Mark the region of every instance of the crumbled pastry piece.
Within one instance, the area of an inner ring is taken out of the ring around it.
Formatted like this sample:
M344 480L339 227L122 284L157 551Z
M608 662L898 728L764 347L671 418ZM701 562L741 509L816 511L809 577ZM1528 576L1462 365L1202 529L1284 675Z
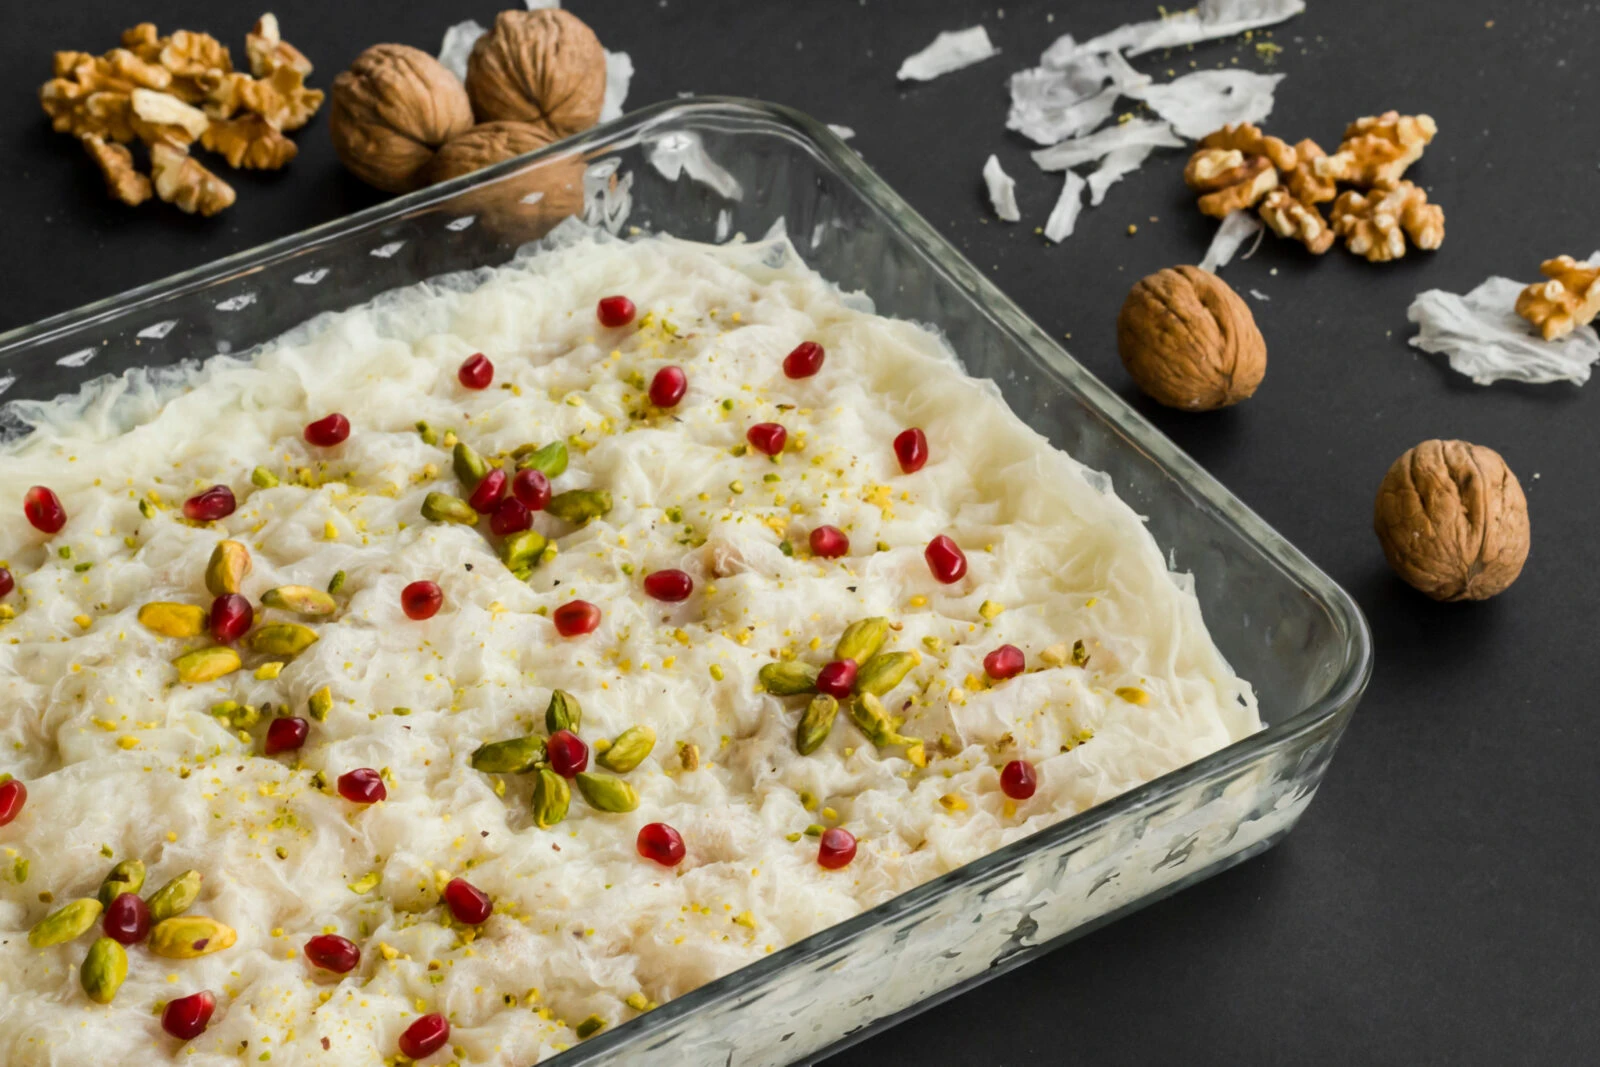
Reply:
M1246 122L1227 125L1203 138L1198 144L1201 149L1215 148L1237 150L1247 155L1265 156L1279 172L1286 173L1295 169L1297 162L1295 149L1279 138L1267 135L1258 127L1251 123Z
M1436 123L1429 115L1403 116L1392 110L1379 115L1360 118L1346 128L1344 139L1335 153L1316 162L1315 169L1318 176L1331 181L1345 182L1365 187L1384 181L1398 181L1410 165L1418 159L1437 133Z
M80 139L87 152L101 168L109 194L115 199L131 206L136 206L150 197L153 191L149 178L135 169L131 152L122 145L108 142L96 134L87 134Z
M1308 138L1297 143L1294 147L1297 159L1296 165L1286 176L1289 191L1301 204L1310 205L1334 200L1337 194L1336 183L1331 179L1323 177L1316 172L1318 161L1326 158L1326 154L1316 142Z
M1204 191L1198 202L1201 212L1214 218L1224 218L1232 212L1252 207L1278 185L1278 172L1266 156L1248 155L1236 149L1201 148L1191 158L1184 172L1185 181L1192 187Z
M1565 336L1580 326L1589 324L1600 310L1600 263L1593 264L1579 261L1567 254L1541 263L1540 271L1549 280L1528 285L1518 296L1515 307L1517 313L1538 328L1544 340L1552 340Z
M1298 239L1311 253L1319 255L1325 253L1334 243L1335 235L1314 204L1302 202L1287 189L1281 187L1271 191L1261 203L1259 209L1260 217L1277 236Z
M298 145L259 115L247 114L236 118L212 121L202 135L201 142L206 149L222 155L236 169L276 170L284 166L297 155Z
M276 129L283 131L292 131L305 125L320 107L325 97L323 90L305 88L303 73L291 66L280 66L267 77L241 83L239 87L239 100L244 108L260 116Z
M172 95L140 87L130 94L132 128L142 142L151 145L163 141L185 149L205 133L210 121L204 112Z
M1347 249L1374 262L1385 262L1403 257L1406 252L1406 237L1418 248L1429 250L1438 249L1444 237L1444 215L1441 207L1428 203L1426 193L1409 181L1378 180L1367 193L1350 189L1339 196L1330 212L1333 232L1345 238Z
M191 157L183 149L161 141L151 146L150 153L155 192L161 200L172 203L187 213L211 216L232 205L236 196L232 187Z
M267 13L262 15L246 37L246 50L251 72L257 78L267 77L281 67L287 66L299 72L303 77L309 75L313 68L308 58L295 47L282 40L279 25L275 15Z

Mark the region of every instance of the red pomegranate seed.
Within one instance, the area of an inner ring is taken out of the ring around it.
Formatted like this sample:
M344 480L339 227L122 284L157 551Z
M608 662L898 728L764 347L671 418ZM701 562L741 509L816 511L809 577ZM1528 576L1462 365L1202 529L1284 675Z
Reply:
M552 770L563 777L571 778L587 769L589 758L589 747L571 731L559 730L549 736L546 745L546 755Z
M42 532L52 534L58 532L65 524L67 517L61 502L54 492L44 486L34 486L27 490L24 499L24 511L29 523Z
M1023 672L1025 665L1024 653L1014 645L1005 644L986 655L983 662L986 674L991 678L997 680L1005 680L1016 676Z
M499 501L495 507L490 520L490 527L493 534L503 537L530 529L532 524L532 515L528 508L520 500L513 496L508 496Z
M597 318L601 325L608 328L617 328L626 326L634 320L636 309L634 303L625 296L608 296L599 300L597 307Z
M221 644L231 644L243 637L253 623L253 608L248 599L239 594L231 593L216 597L210 609L209 626L212 638Z
M451 880L445 887L444 898L453 916L460 922L470 925L478 925L486 921L492 912L493 908L492 902L487 894L460 877Z
M787 431L782 425L775 423L761 423L753 426L747 431L747 439L753 448L769 456L775 456L782 452L787 439Z
M542 471L530 468L518 472L512 481L511 492L523 505L531 511L543 510L551 498L552 491L549 479Z
M197 1037L204 1032L214 1012L216 1004L214 995L209 991L203 991L168 1002L162 1014L162 1028L173 1037L186 1041Z
M914 473L924 466L928 458L928 444L924 432L919 428L910 428L897 435L892 444L902 471L907 474Z
M15 586L14 577L8 568L0 567L0 598L7 596L14 590Z
M137 893L127 892L118 895L105 910L102 925L105 935L124 945L133 944L143 940L152 925L148 905Z
M494 365L483 353L476 353L464 361L458 371L458 379L464 387L475 390L485 389L492 383L494 376Z
M641 828L636 839L636 849L641 856L667 867L674 867L683 860L686 850L682 837L676 829L664 823L650 823Z
M831 525L823 525L812 530L809 535L809 544L813 555L823 558L835 558L845 555L849 549L849 538L841 529Z
M370 768L359 768L342 774L337 780L337 789L340 795L351 802L361 804L370 804L385 800L387 796L387 790L378 771Z
M654 376L649 389L650 403L661 408L670 408L675 406L682 400L687 388L687 379L684 371L676 366L668 366L660 369Z
M22 781L14 779L8 779L0 783L0 826L6 825L13 821L23 808L27 799L27 789Z
M562 636L571 637L591 633L597 628L601 620L601 610L592 603L581 600L574 600L560 606L552 612L552 618L557 630Z
M399 1051L415 1061L424 1058L446 1045L451 1030L444 1016L435 1013L422 1016L413 1022L402 1034L399 1040Z
M331 447L339 444L346 440L350 433L350 422L343 414L333 413L319 420L313 421L305 427L304 436L309 443L321 447Z
M425 620L434 616L442 606L443 594L439 586L435 582L423 580L410 583L401 591L401 605L406 615L413 620Z
M825 830L821 836L818 857L818 861L821 866L828 869L838 869L848 865L854 859L857 849L857 843L855 838L849 831L836 827Z
M309 733L309 721L299 717L276 718L269 726L265 737L263 750L265 755L271 756L284 751L296 750L302 747L306 741Z
M305 943L304 952L309 961L318 968L341 974L347 973L359 965L361 953L359 947L347 938L331 934L320 934L312 937Z
M934 577L941 583L951 584L960 580L967 572L967 559L962 551L950 537L943 535L939 535L929 542L925 550L925 558Z
M819 372L825 359L825 350L820 344L810 341L801 343L786 356L783 362L784 374L791 379L801 379L813 376Z
M184 517L197 522L206 522L218 520L232 514L237 506L234 494L228 486L217 484L186 500L183 506Z
M1035 771L1031 763L1023 760L1014 760L1007 763L1001 771L1000 779L1001 789L1006 796L1015 800L1026 800L1035 794L1037 783Z
M857 663L851 659L844 659L830 662L822 668L817 677L815 684L816 690L841 700L849 697L855 684L858 668Z
M491 468L474 489L468 500L471 507L480 514L490 514L505 492L508 479L504 471L497 468Z
M644 578L643 585L644 591L654 599L667 602L680 602L688 598L693 592L694 584L692 577L684 571L676 569L666 569L653 572Z

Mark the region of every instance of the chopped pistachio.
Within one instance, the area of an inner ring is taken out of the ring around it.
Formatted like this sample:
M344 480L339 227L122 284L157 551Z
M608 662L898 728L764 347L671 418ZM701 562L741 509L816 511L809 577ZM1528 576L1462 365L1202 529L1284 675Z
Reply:
M280 484L278 477L272 472L263 466L256 466L251 473L252 484L259 488L265 489L276 487Z
M346 579L346 571L339 570L334 573L325 590L330 594L337 594L344 586Z

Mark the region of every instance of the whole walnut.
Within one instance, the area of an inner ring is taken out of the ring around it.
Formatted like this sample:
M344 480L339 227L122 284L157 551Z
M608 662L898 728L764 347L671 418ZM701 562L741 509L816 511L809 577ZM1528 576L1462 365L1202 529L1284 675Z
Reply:
M1265 343L1246 304L1226 283L1212 273L1188 265L1160 270L1134 284L1119 314L1117 335L1120 355L1129 374L1144 392L1165 406L1191 411L1214 410L1250 398L1264 377L1267 356Z
M604 98L606 77L604 49L591 29L575 16L559 8L530 11L503 11L497 16L494 28L478 39L469 58L466 87L479 121L516 121L547 125L558 138L584 131L597 123Z
M1407 451L1391 466L1378 491L1375 508L1375 530L1391 567L1401 578L1431 598L1441 601L1483 600L1508 588L1520 574L1529 551L1530 531L1526 498L1516 477L1497 451L1461 441L1428 440Z
M584 203L582 159L569 155L543 161L462 194L448 205L452 209L480 216L482 225L497 236L518 243L541 238L559 222L582 211ZM451 179L554 143L556 136L544 125L503 121L480 124L451 140L441 148L422 175L428 184Z
M437 148L473 126L471 105L461 81L433 57L417 49L399 44L378 44L367 49L333 81L330 130L336 152L349 170L367 183L388 192L405 192L421 186L421 171L433 157Z

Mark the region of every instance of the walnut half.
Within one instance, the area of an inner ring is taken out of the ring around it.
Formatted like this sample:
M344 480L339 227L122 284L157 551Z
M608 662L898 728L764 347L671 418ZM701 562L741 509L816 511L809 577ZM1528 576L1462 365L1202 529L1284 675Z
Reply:
M1540 271L1549 280L1531 284L1520 293L1515 308L1517 313L1537 327L1546 340L1557 339L1592 321L1600 310L1600 266L1581 262L1568 255L1563 255L1541 263Z
M1347 248L1373 262L1387 262L1406 255L1407 236L1416 247L1427 250L1438 249L1444 237L1444 215L1441 207L1428 203L1426 193L1409 181L1378 180L1366 194L1352 189L1340 194L1330 213L1333 231L1345 239Z
M1343 141L1335 153L1315 162L1316 175L1324 179L1370 187L1381 181L1398 181L1410 165L1418 159L1437 133L1436 122L1428 115L1404 116L1392 110L1379 115L1360 118L1347 127Z

